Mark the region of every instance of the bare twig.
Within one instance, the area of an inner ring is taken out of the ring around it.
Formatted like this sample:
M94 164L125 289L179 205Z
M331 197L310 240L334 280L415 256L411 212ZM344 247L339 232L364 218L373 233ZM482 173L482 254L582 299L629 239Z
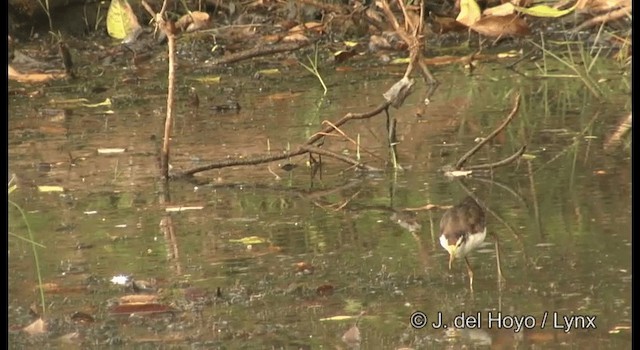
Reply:
M350 120L367 119L379 114L385 110L390 106L390 102L384 102L370 111L363 113L349 113L333 124L326 127L322 130L309 138L306 143L308 145L313 144L318 141L324 137L322 134L326 134L332 132Z
M497 162L485 164L475 165L466 167L465 170L473 171L482 170L486 170L495 168L503 166L510 164L521 157L524 153L526 149L526 145L520 148L517 152L510 156L504 159Z
M622 18L626 16L631 16L631 7L623 7L592 18L584 22L572 30L571 32L576 33L585 29L599 24L604 23Z
M328 150L310 145L302 145L300 149L310 153L314 153L331 157L342 161L352 165L362 170L373 171L380 171L380 169L370 166L366 165L355 160L349 157L335 153Z
M479 149L498 135L511 121L515 116L519 109L520 101L520 94L516 92L514 105L511 112L501 125L485 138L474 147L461 157L458 161L454 166L455 170L459 170L463 168L464 165L470 157L474 155Z
M418 65L421 69L420 73L428 84L437 84L437 81L430 72L422 59L422 54L423 42L422 38L423 30L422 21L416 25L411 19L402 1L397 2L402 10L405 20L405 28L401 27L396 18L391 10L387 0L382 0L379 3L387 19L400 37L408 46L410 54L410 60L405 73L405 77L408 77L413 71L415 66ZM423 6L422 1L419 5L421 9L420 18L422 19L424 15L422 10ZM406 31L413 32L410 34Z

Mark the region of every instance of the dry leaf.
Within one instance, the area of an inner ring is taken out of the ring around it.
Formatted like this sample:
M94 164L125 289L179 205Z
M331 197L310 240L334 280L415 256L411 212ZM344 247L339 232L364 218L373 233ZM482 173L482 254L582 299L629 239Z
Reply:
M179 29L186 32L191 32L207 28L210 24L210 16L207 12L195 11L190 13L186 14L176 21L175 26Z
M157 295L147 294L134 294L132 295L126 295L119 298L120 305L121 304L142 304L157 303L158 301L158 297Z
M26 332L31 335L35 335L42 334L46 332L46 322L41 318L38 319L31 324L24 328L22 329Z
M299 32L297 32L292 34L291 34L284 37L281 41L284 42L308 42L309 40L305 35Z
M290 34L297 33L305 31L310 31L321 32L323 31L323 27L322 23L316 22L306 22L308 23L301 24L291 28L289 31Z
M483 35L491 37L518 36L525 36L530 34L530 30L528 25L524 19L515 15L510 15L506 16L490 16L484 17L470 27L473 30Z
M34 83L45 82L51 80L64 78L67 75L64 73L23 73L19 72L10 65L8 67L8 79L24 83Z

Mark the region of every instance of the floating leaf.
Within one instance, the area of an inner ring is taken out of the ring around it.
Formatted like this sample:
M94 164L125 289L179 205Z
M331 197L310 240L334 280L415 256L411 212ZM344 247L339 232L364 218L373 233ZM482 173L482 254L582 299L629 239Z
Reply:
M124 148L101 148L97 150L98 154L116 154L125 152L127 150Z
M120 304L145 304L154 303L158 302L159 297L157 295L149 294L133 294L129 295L122 296L118 299Z
M453 170L455 171L451 171L445 172L445 176L450 177L465 177L473 173L472 171L467 171L457 170Z
M336 316L334 316L320 319L320 321L337 321L350 320L359 317L359 316L340 315Z
M545 5L538 5L528 8L521 7L515 6L516 10L524 14L536 17L553 18L561 17L566 15L570 13L576 9L577 4L565 10L561 10Z
M200 82L207 83L219 83L221 79L221 77L219 76L205 76L201 77L195 78L195 80Z
M271 68L273 69L265 69L257 71L256 74L265 75L272 75L279 74L281 73L279 69L275 68Z
M165 211L168 212L178 212L194 210L201 210L205 207L201 206L172 206L174 207L169 207L165 208Z
M405 58L395 58L388 63L394 65L401 64L407 64L409 63L411 59L407 57Z
M149 303L147 304L127 304L117 305L113 307L109 310L110 313L116 315L131 315L129 314L147 315L167 313L173 313L179 311L169 306L157 303Z
M455 20L469 27L470 27L480 19L481 15L480 7L475 0L460 0L460 12Z
M9 65L8 68L8 76L9 80L14 80L23 83L36 83L45 82L51 80L64 78L67 75L64 73L22 73L18 71Z
M137 18L127 0L111 0L111 2L108 10L106 23L108 34L115 39L125 39L131 34L137 31L140 27Z
M63 192L64 190L64 188L60 186L50 186L44 185L42 186L38 186L38 191L41 192Z
M82 103L82 106L92 108L103 106L111 106L112 104L110 98L106 98L106 100L105 101L93 104L90 104Z
M262 238L257 236L248 236L250 237L246 237L239 239L230 239L229 242L234 243L241 243L247 245L258 244L267 242Z

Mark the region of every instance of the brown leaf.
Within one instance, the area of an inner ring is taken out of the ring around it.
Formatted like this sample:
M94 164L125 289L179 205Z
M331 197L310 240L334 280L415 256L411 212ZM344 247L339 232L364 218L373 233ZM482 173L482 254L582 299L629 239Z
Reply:
M190 13L186 14L176 21L175 26L176 28L186 32L191 32L206 28L210 25L210 17L208 13L199 11L195 11Z
M142 304L155 303L159 300L157 295L145 294L134 294L132 295L126 295L119 298L120 305L121 304Z
M487 16L482 18L477 22L471 26L471 29L483 35L491 37L518 36L525 36L530 34L530 30L528 25L524 19L515 15L508 15L506 16Z

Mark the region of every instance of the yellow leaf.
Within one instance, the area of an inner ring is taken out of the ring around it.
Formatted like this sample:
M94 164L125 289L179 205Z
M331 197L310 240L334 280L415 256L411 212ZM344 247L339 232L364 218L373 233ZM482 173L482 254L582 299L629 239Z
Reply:
M480 19L481 15L480 7L475 0L460 0L460 12L455 20L469 27L470 27L474 24Z
M395 65L396 64L406 64L410 62L410 58L396 58L392 60L391 60L389 64Z
M42 186L38 186L39 193L40 192L63 192L64 190L64 188L60 186L50 186L44 185Z
M107 15L107 21L106 23L108 34L115 39L123 39L140 28L137 18L127 0L112 0Z
M576 7L576 5L570 8L563 10L556 9L546 5L538 5L530 8L527 8L515 6L516 10L524 14L536 17L555 18L564 16L572 12Z

